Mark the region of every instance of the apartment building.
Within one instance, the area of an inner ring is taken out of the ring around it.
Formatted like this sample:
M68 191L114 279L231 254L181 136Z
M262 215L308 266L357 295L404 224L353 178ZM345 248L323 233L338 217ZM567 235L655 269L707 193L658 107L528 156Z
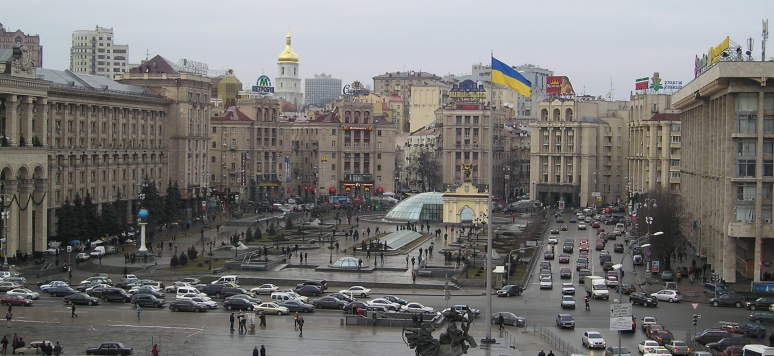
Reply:
M74 31L72 35L72 44L70 52L70 71L80 74L87 74L103 76L109 78L113 78L120 74L128 71L128 57L129 45L118 45L114 43L114 35L113 28L104 28L96 25L95 30L82 30Z
M645 193L658 187L676 193L680 193L681 137L681 126L679 110L671 110L671 94L633 93L631 97L630 114L631 120L627 123L629 140L628 172L626 176L627 191L630 195L636 193Z

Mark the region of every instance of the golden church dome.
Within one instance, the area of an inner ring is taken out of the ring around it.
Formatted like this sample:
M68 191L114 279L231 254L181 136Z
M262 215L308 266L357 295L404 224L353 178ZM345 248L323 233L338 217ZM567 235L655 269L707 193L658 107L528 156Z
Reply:
M278 57L278 63L298 63L298 56L293 51L291 47L291 36L289 32L286 37L286 46L284 50Z

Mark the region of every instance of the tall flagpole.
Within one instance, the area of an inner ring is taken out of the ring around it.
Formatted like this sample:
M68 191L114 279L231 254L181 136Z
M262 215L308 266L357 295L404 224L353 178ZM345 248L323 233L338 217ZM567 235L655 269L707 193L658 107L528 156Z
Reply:
M492 317L492 247L493 243L492 228L493 179L494 147L494 86L492 73L493 69L492 60L494 51L490 51L490 101L489 140L490 138L489 153L488 182L488 205L487 228L486 265L486 294L487 298L486 311L486 336L481 341L482 343L493 343L496 341L491 337L492 329L491 319Z

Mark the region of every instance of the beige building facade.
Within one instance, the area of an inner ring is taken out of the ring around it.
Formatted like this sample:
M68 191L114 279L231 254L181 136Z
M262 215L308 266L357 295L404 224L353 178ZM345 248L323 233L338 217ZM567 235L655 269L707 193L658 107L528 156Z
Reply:
M128 72L124 73L116 79L119 83L145 87L161 97L170 101L162 138L169 152L169 178L180 186L181 193L190 212L200 211L201 201L206 198L210 175L208 168L208 149L210 142L210 98L212 86L210 78L183 71L171 62L160 56L156 56Z
M587 97L579 97L573 100L549 100L540 103L538 119L530 125L531 131L531 198L547 205L556 206L563 200L565 207L576 207L615 203L626 199L626 188L623 182L627 173L628 141L626 124L629 120L629 103L620 101L602 101Z
M627 190L629 194L642 193L661 187L674 193L680 193L681 135L680 111L671 109L671 95L663 94L636 93L631 96L630 114L631 120L627 123L629 140L628 173L625 178L627 182Z
M674 108L680 110L682 130L681 194L695 230L685 232L701 255L705 256L713 271L728 282L736 282L739 275L759 282L764 272L773 272L770 261L774 260L774 226L772 222L772 195L774 180L774 93L774 79L770 78L774 70L774 62L721 61L708 69L672 96Z
M441 77L430 73L419 71L399 71L397 72L389 72L373 77L374 83L374 87L373 92L384 97L389 97L395 94L403 99L402 107L403 111L402 117L409 122L411 121L410 112L410 108L412 97L412 87L416 85L425 85L441 79ZM400 128L404 132L413 131L410 126L404 123Z
M450 102L449 92L453 85L438 81L429 83L414 85L411 89L411 98L409 112L411 119L409 131L414 132L428 126L436 120L435 111Z

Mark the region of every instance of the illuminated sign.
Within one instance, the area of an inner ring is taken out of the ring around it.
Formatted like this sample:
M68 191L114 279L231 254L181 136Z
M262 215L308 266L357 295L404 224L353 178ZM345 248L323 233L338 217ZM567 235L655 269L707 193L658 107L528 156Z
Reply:
M683 85L683 81L664 81L663 85L665 90L678 90L682 89Z
M660 77L658 71L650 78L646 77L640 78L635 80L635 90L646 90L650 89L654 92L658 92L660 90L665 90L669 91L680 90L683 86L683 81L663 81Z
M252 91L259 93L262 95L267 95L274 92L274 87L271 86L271 82L268 76L262 75L257 79L256 85L252 86Z
M486 92L483 85L479 85L471 80L468 79L458 84L453 85L453 88L451 89L449 94L450 98L461 99L482 99L486 98Z
M635 80L635 90L646 90L648 87L648 83L649 79L648 77L644 77Z
M730 48L731 42L729 37L727 36L718 46L714 47L710 47L707 53L703 54L701 58L697 55L695 57L695 67L694 71L695 77L697 77L715 64L720 61L725 57L724 52Z
M343 129L346 130L373 130L373 126L343 126Z
M548 97L557 98L571 98L575 96L574 90L568 77L566 76L548 76L547 79L546 89L546 93Z
M343 89L343 93L344 95L355 96L366 95L370 94L370 91L363 86L359 81L355 81L350 85L345 85Z
M200 75L205 76L209 73L208 69L208 65L205 63L193 61L185 59L180 59L177 64L179 67L179 71Z
M286 156L285 159L285 180L288 184L289 183L291 182L291 178L289 174L289 156Z

